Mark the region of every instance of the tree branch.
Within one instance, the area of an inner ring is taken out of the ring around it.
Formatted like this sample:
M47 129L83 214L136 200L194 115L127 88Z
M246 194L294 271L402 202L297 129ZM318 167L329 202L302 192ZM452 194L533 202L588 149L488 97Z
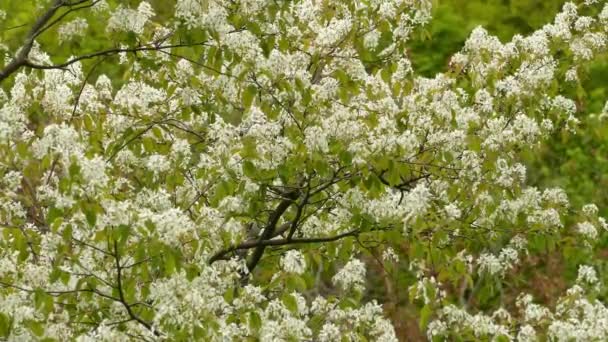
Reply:
M131 308L132 304L128 304L125 298L124 293L122 286L122 267L120 263L120 255L118 252L118 245L116 240L114 240L114 252L115 264L117 273L116 277L118 294L119 294L119 301L125 308L129 317L136 321L145 327L157 336L160 334L153 328L151 324L147 322L135 314Z
M262 242L271 238L275 229L276 225L280 218L293 202L300 194L299 190L294 190L285 194L285 198L281 201L277 207L272 213L267 224L258 241L259 243L247 263L247 265L249 272L252 272L256 265L257 265L263 254L266 246Z
M4 69L0 71L0 83L27 63L27 58L33 46L36 37L40 34L43 27L54 15L58 9L64 5L64 0L55 0L52 5L34 24L28 33L24 42L17 55Z
M94 0L89 4L83 6L77 7L73 7L82 4L92 0L80 0L73 3L70 3L64 0L60 7L65 6L71 7L70 9L63 13L57 18L39 30L37 35L40 35L55 25L62 20L68 15L73 12L83 9L92 7L101 0Z
M35 69L47 70L48 69L62 69L82 60L91 59L97 57L115 55L121 53L134 53L144 51L160 51L168 49L183 47L188 47L204 45L207 43L205 42L198 42L200 43L182 44L176 44L159 46L157 45L149 45L132 48L115 48L104 50L75 57L63 63L51 65L45 65L35 64L25 60L22 65Z
M297 207L297 210L296 215L293 221L292 221L290 229L287 238L287 240L292 240L293 236L297 230L298 224L301 218L304 207L308 204L308 202L310 194L310 189L309 187L304 197L301 202Z
M288 239L290 238L267 240L260 241L258 240L249 240L236 246L231 247L225 250L220 251L214 255L208 260L208 264L212 264L219 260L223 260L227 254L237 250L241 250L271 246L279 246L301 244L308 244L330 242L342 239L346 237L357 236L360 232L358 228L338 235L326 237L306 238L296 238Z
M429 178L432 174L424 173L423 173L419 176L404 180L402 179L403 182L399 184L391 185L391 183L385 178L384 177L384 173L386 173L386 170L383 171L377 175L380 181L385 185L400 190L400 191L411 190L411 186L416 182L420 180Z

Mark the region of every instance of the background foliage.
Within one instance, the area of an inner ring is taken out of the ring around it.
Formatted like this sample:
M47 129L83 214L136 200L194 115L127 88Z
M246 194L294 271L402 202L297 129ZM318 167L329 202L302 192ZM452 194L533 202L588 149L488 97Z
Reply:
M592 77L582 78L579 87L570 90L570 97L577 100L581 123L576 134L557 132L541 147L541 153L526 154L529 183L540 188L560 187L567 191L574 208L591 202L596 203L602 216L608 215L608 121L599 117L608 96L608 59L600 58L587 66L586 74ZM503 42L509 41L514 34L528 34L550 22L566 1L562 0L439 0L434 2L433 19L424 34L425 39L416 41L411 48L411 56L414 70L431 78L435 73L447 70L450 57L461 48L472 30L480 24ZM532 288L528 289L547 304L566 287L566 283L576 277L577 264L591 256L580 250L565 250L557 251L545 250L547 258L531 257L520 266L528 269L524 277L529 277ZM608 241L604 238L594 259L598 262L597 266L606 279L608 252ZM417 330L417 322L413 320L400 331L401 338L411 338ZM408 310L403 308L394 316L397 317ZM405 284L410 279L402 279Z

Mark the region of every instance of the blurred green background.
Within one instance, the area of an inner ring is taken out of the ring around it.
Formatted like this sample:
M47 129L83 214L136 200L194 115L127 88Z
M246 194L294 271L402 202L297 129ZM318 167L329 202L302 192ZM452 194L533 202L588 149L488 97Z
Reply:
M524 154L524 160L527 167L529 184L540 188L561 187L568 193L573 209L579 209L583 204L594 203L599 207L601 216L608 216L608 120L600 120L599 116L608 98L608 57L604 55L584 67L580 86L566 87L568 97L576 101L579 110L578 117L581 123L576 133L557 132L533 153ZM514 34L528 34L551 22L566 1L562 0L435 0L434 4L433 19L421 39L412 41L410 56L412 63L419 74L430 77L436 73L447 70L450 57L461 48L472 30L480 24L503 42L508 42ZM608 240L604 232L596 250L580 249L546 250L526 256L517 272L509 277L511 291L502 294L506 302L513 300L521 290L533 294L536 300L544 304L553 305L556 297L563 292L576 277L578 265L583 263L593 265L605 281L608 268ZM419 330L416 312L406 300L398 299L388 308L401 340L424 340L424 333ZM397 284L405 284L413 279L398 279ZM390 299L385 290L380 290L390 304ZM375 286L382 287L382 281L376 281ZM575 222L567 222L566 227L570 227Z
M608 213L608 192L605 187L608 183L608 125L597 118L608 98L608 59L604 57L586 66L581 87L568 95L577 102L581 124L576 134L558 132L545 143L540 153L525 156L528 167L528 176L531 184L541 187L563 187L569 193L574 208L592 202L597 204L603 217ZM514 34L526 35L552 21L566 1L558 0L434 0L433 20L427 28L424 40L412 41L411 55L412 63L420 74L430 77L436 73L446 70L450 56L460 49L474 27L481 25L504 42L509 41Z

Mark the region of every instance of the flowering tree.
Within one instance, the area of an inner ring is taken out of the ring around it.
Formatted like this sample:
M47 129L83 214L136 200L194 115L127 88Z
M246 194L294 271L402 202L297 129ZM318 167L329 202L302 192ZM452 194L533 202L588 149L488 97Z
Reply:
M576 5L568 2L552 23L526 37L516 36L505 45L479 27L450 62L450 71L430 79L417 76L407 57L407 43L430 18L430 3L424 0L360 1L176 0L170 12L156 10L150 3L97 0L47 0L17 49L2 43L0 110L0 231L0 337L12 340L313 340L396 340L395 332L380 303L365 294L367 261L380 264L390 285L396 272L410 272L405 288L429 339L605 340L608 336L608 309L602 301L602 284L593 266L581 264L576 282L550 308L539 305L530 294L520 293L514 303L504 303L502 293L512 288L521 256L548 248L593 250L596 239L608 226L592 204L572 209L561 189L538 189L526 185L526 171L519 158L522 152L533 150L550 133L576 125L576 103L564 96L566 85L577 84L584 63L605 52L608 27L608 5L592 0ZM46 35L63 44L89 36L97 27L103 27L96 50L76 49L72 57L59 57L62 46L43 44ZM112 65L111 74L95 74L104 65Z

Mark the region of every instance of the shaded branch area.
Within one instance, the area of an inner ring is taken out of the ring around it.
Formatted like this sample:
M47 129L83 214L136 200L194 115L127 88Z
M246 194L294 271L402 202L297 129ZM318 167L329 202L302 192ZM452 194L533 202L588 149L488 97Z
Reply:
M0 72L0 83L24 66L29 66L34 65L27 59L33 47L35 40L43 33L58 23L70 13L81 9L93 7L100 0L79 0L75 1L61 0L54 0L50 6L34 23L28 32L21 47L16 55ZM55 20L51 21L55 15L61 8L67 8L67 11L63 13Z
M267 247L280 247L302 245L311 245L338 241L349 237L359 239L361 235L367 232L384 229L365 229L359 227L338 233L318 236L305 236L302 232L302 226L307 219L324 211L330 212L338 204L332 204L331 200L335 197L336 193L332 192L332 186L341 182L347 182L360 174L342 173L342 168L338 168L331 178L313 182L309 179L302 186L284 187L279 193L280 200L273 210L271 210L265 225L258 236L251 237L243 242L228 247L218 251L208 259L207 263L212 264L220 260L227 260L234 256L247 257L247 266L250 273L256 268L263 256ZM417 181L428 180L433 174L424 172L419 175L408 178L401 178L402 182L397 184L391 184L383 178L384 172L378 172L377 175L385 186L386 186L402 193L409 191ZM248 228L252 230L252 223ZM285 223L279 224L282 219Z
M128 253L116 239L108 238L107 243L107 249L102 248L88 244L75 238L71 238L75 243L94 250L113 262L112 270L105 270L106 276L99 272L87 269L83 264L79 266L85 271L63 271L77 279L75 288L62 288L52 289L53 284L46 284L50 287L35 287L29 284L17 285L4 281L0 281L0 288L8 288L24 292L32 295L34 301L44 302L44 297L53 298L52 304L43 304L46 305L68 307L76 305L79 301L85 300L88 294L99 298L98 309L102 311L108 311L115 302L122 306L124 314L114 320L104 321L102 316L87 311L70 318L70 324L93 326L91 327L122 325L130 322L140 325L156 337L161 337L161 333L155 328L151 322L143 318L144 310L151 308L150 303L139 301L128 293L134 285L128 280L129 274L125 274L133 267L150 260L139 261L127 264L124 260ZM150 342L151 339L140 335L129 335L133 338Z
M211 264L219 260L224 260L229 254L239 250L258 249L262 249L268 246L282 246L304 244L311 244L329 242L337 241L344 238L357 236L360 232L360 230L356 229L340 234L326 237L308 238L289 238L266 240L249 240L240 244L221 251L211 257L208 262Z
M78 55L69 59L65 62L54 64L39 64L29 59L29 55L32 50L35 42L42 34L63 21L72 13L81 10L91 8L101 0L54 0L47 10L41 14L31 27L17 52L6 66L0 70L0 83L22 68L27 68L41 70L45 70L60 69L64 70L73 64L82 61L101 57L105 58L125 53L151 52L155 51L167 54L176 58L187 58L168 51L177 48L203 46L208 44L208 41L173 44L164 44L173 33L168 36L162 37L154 41L133 47L110 47L96 51ZM217 73L221 73L221 71L200 63L195 63ZM66 11L61 11L64 7Z
M350 236L358 235L359 229L336 235L323 237L303 237L297 235L298 230L308 217L306 213L308 208L310 215L318 211L332 195L327 193L324 199L311 200L314 196L323 193L332 185L346 178L337 172L329 179L321 182L314 187L311 184L311 180L304 181L300 186L276 188L270 190L276 192L280 200L276 206L270 213L261 233L239 244L233 245L214 254L207 262L211 264L219 260L225 260L238 251L252 251L247 259L247 265L249 272L253 271L262 258L267 247L272 246L277 247L281 246L318 243L335 241ZM293 217L286 218L288 210L293 207ZM281 219L285 219L285 223L279 224Z

